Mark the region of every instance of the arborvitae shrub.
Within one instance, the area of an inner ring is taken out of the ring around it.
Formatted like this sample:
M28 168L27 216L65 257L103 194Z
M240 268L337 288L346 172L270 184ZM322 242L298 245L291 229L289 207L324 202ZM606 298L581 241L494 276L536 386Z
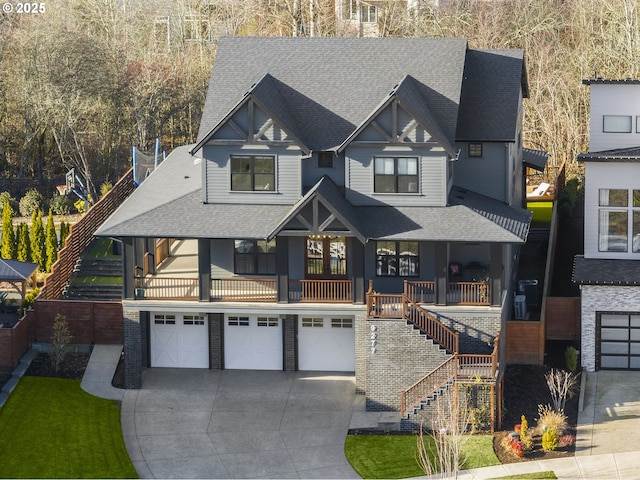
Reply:
M558 445L558 438L557 434L554 429L548 428L542 437L542 447L544 451L553 451L557 449Z

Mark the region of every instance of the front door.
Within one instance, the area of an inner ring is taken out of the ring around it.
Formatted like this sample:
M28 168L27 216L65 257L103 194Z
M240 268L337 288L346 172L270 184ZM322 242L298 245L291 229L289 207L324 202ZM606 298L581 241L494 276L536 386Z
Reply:
M346 238L337 236L307 236L306 261L306 278L313 279L347 279L347 251Z

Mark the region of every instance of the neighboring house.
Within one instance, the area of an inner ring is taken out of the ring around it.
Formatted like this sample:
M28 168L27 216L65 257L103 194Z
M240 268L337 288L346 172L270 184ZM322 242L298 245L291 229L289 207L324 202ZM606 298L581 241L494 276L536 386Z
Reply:
M526 70L522 50L472 50L463 39L255 38L222 38L219 46L196 145L176 149L95 234L120 238L124 244L125 381L128 388L139 388L144 367L181 367L231 369L354 371L358 390L366 394L368 409L410 411L424 396L424 377L434 369L442 374L434 385L477 376L496 386L498 347L494 340L512 314L518 251L527 238L531 216L524 206L525 190L522 142L522 99L527 96ZM402 396L401 392L417 382L419 386Z
M380 23L390 22L396 16L406 17L407 12L418 8L418 0L335 0L336 30L341 34L355 35L365 37L377 37L380 33Z
M638 288L640 284L640 80L610 80L598 78L582 82L590 87L590 137L589 152L578 155L577 159L585 164L584 254L575 258L573 280L581 286L581 364L588 371L603 369L640 369L640 294Z

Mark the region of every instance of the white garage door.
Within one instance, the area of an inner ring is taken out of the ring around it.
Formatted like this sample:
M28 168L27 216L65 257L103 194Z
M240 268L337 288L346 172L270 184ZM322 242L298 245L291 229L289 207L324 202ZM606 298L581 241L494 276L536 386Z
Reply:
M276 316L271 317L265 316L226 316L224 340L225 346L225 369L274 370L283 370L283 344L281 319Z
M330 371L355 371L355 338L353 318L325 317L301 317L299 321L298 338L299 370Z
M193 315L169 314L163 313L151 313L150 337L151 367L204 368L209 368L209 356L208 327L203 316Z

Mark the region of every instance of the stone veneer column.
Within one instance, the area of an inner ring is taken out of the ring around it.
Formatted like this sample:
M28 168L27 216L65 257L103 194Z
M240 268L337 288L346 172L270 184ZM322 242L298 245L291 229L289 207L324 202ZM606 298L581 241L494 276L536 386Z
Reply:
M123 326L124 348L124 367L125 371L124 376L124 384L126 389L137 389L141 388L142 380L143 356L143 334L141 326L141 312L130 310L123 310Z

